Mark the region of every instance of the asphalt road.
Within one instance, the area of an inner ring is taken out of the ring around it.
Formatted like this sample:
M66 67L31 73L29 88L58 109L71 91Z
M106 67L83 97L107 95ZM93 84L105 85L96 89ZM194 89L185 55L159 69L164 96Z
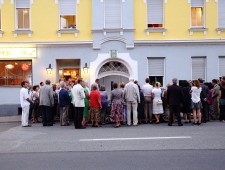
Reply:
M23 128L16 123L10 124L0 124L0 169L4 170L11 169L74 169L109 170L113 169L132 170L152 169L191 170L225 170L225 123L216 122L212 122L199 126L194 126L190 124L180 127L176 126L168 127L167 124L153 125L148 124L135 127L124 126L120 128L112 128L112 124L99 128L88 127L87 129L77 130L72 126L62 127L57 124L52 127L42 127L41 124L35 124L29 128Z

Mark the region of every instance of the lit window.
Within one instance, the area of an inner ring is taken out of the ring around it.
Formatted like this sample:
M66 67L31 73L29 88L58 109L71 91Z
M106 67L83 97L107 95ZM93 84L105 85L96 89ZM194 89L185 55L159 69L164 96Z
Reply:
M59 3L59 9L60 25L60 29L72 29L76 28L76 0L60 0Z
M30 13L28 8L20 8L22 9L17 9L18 25L18 29L29 29L30 27L29 14L30 16L29 12Z
M30 27L30 0L16 0L16 19L17 19L16 21L17 29L29 29Z
M197 8L191 8L191 22L193 27L198 27L203 26L203 8L199 7L195 7Z
M147 26L149 28L161 28L165 27L163 25L164 21L163 14L163 0L147 0L147 23L148 21Z
M74 15L70 16L60 16L60 29L71 29L76 28L76 16Z
M20 61L15 60L12 60L8 61L0 61L0 86L16 86L20 85L21 82L25 80L31 82L32 84L32 61L24 61L18 60Z

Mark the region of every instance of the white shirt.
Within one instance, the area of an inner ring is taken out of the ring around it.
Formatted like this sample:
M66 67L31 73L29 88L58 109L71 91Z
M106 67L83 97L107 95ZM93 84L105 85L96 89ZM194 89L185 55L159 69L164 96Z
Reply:
M77 107L83 107L85 106L84 101L85 96L83 87L79 84L77 84L73 87L72 92L72 93L74 97L74 106Z
M198 103L200 100L200 94L202 90L202 88L201 87L197 88L198 87L194 86L191 88L192 94L191 92L192 97L193 98L191 98L194 103Z
M26 107L30 105L30 104L26 99L30 98L30 95L28 93L28 89L27 89L23 87L20 91L20 99L21 107Z
M143 84L142 91L145 97L146 96L151 96L152 90L153 90L153 86L148 83L147 82L144 86Z

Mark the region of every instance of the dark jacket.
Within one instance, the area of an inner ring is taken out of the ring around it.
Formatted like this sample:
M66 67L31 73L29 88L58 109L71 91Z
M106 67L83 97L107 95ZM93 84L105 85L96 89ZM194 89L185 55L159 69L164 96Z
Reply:
M60 107L64 107L69 105L70 103L70 99L68 91L64 89L61 89L59 93L59 103Z
M178 105L183 104L183 93L182 88L176 85L177 84L172 84L174 85L169 86L167 92L167 101L169 105Z
M202 90L200 96L202 102L208 102L206 101L208 100L204 101L205 100L203 99L208 99L209 95L209 90L208 86L207 86L203 84L201 86Z

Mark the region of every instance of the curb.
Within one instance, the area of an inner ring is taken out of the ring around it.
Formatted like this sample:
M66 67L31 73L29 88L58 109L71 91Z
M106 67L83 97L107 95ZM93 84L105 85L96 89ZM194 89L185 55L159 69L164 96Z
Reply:
M4 116L0 117L0 123L5 123L16 122L20 122L21 120L21 115L16 115L18 116Z

